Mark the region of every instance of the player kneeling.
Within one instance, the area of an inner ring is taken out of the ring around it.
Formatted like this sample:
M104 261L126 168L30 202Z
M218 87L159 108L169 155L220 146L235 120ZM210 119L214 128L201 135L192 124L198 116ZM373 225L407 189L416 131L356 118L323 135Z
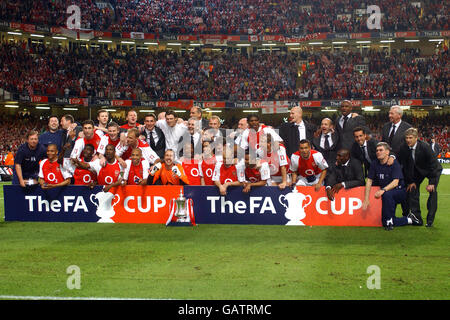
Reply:
M278 186L281 191L289 184L290 178L288 174L290 163L289 159L286 153L286 149L283 144L273 139L271 135L262 135L260 141L260 148L257 149L257 156L263 161L267 162L269 166L270 170L270 180L269 185L274 186Z
M147 185L147 180L149 173L149 164L147 160L142 157L142 150L139 148L134 148L131 153L130 159L125 161L126 165L123 182L129 185Z
M292 182L298 186L314 186L316 193L320 189L326 176L328 165L322 154L315 150L311 150L311 145L309 141L304 139L299 142L299 150L292 154L290 169L292 172Z
M187 177L181 164L175 164L175 154L173 150L167 149L164 155L164 163L159 162L154 165L149 175L147 180L147 184L162 185L188 185L189 183L188 177Z
M122 184L122 180L121 173L123 173L123 167L116 158L115 150L115 146L110 144L106 146L104 155L106 161L103 167L101 163L101 159L96 159L88 163L80 162L76 163L78 167L83 169L92 170L97 174L97 184L105 186L104 187L103 191L107 192L113 187L118 186Z
M56 144L49 144L47 148L47 159L42 160L40 163L39 178L39 183L42 189L50 189L55 187L59 187L69 185L71 180L71 175L69 171L62 167L58 161L58 150Z
M92 144L87 144L84 148L80 159L75 158L71 159L71 165L69 169L73 173L74 185L83 185L88 186L92 189L97 183L97 176L95 172L89 169L84 169L77 164L82 163L89 164L94 159L95 149Z
M234 148L226 145L223 148L223 162L218 162L215 167L212 180L219 189L220 195L226 195L228 187L233 186L242 186L244 179L245 181L244 164L241 162L238 163L234 156Z
M252 159L252 158L247 148L245 155L245 178L243 182L243 193L249 193L252 187L264 186L269 184L270 180L270 170L268 162L257 159Z

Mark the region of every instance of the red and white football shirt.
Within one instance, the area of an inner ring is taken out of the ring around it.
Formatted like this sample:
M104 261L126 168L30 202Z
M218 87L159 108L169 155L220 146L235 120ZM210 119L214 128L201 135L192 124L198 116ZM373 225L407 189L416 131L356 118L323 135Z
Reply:
M282 142L283 140L282 139L276 132L273 128L264 125L260 125L256 133L254 129L249 128L245 129L242 135L241 144L240 143L241 148L246 149L250 146L253 149L258 149L259 147L259 143L261 135L271 135L272 139L275 141Z
M189 185L201 185L201 179L199 166L199 162L196 160L188 160L186 161L182 161L182 163L181 164L189 181Z
M261 162L260 167L258 168L252 168L246 167L245 170L245 179L243 180L253 183L258 182L264 180L269 180L270 178L270 170L269 166L267 162ZM243 182L242 180L239 181Z
M211 158L201 160L198 166L199 168L200 176L204 178L205 185L214 185L214 181L212 179L215 167L218 162L221 162L220 158L219 160L214 154Z
M102 136L97 149L97 152L103 155L105 154L105 152L106 146L110 144L115 146L116 148L120 141L120 139L118 136L116 140L112 140L108 134L106 134Z
M268 162L270 170L270 177L281 177L281 167L286 167L286 172L289 172L290 161L286 153L286 149L283 144L279 144L279 149L275 152L264 154L264 150L261 148L257 150L257 155L264 161Z
M142 150L142 157L146 160L147 160L149 164L154 164L155 161L160 158L158 156L150 146L145 142L139 139L138 138L138 143L137 147ZM127 145L123 146L119 145L116 148L116 154L124 160L126 160L130 158L132 151L133 148Z
M114 160L114 163L110 164L111 163L106 163L105 167L100 166L100 159L97 159L89 163L90 167L96 172L97 176L97 181L99 185L109 185L117 181L121 172L124 171L117 160Z
M95 132L93 136L91 139L82 138L78 138L75 142L74 147L71 153L70 157L80 159L82 152L87 144L91 144L94 146L94 150L97 150L100 143L101 138Z
M147 179L148 178L149 170L149 164L145 159L141 159L141 160L138 166L134 165L131 159L129 159L125 161L125 162L127 166L124 171L124 180L126 180L128 185L138 185L139 181L143 179Z
M221 184L228 182L244 181L245 177L244 168L242 161L235 165L227 166L222 162L218 162L215 167L212 179L212 181L220 181Z
M97 181L97 177L96 173L91 170L79 168L77 166L73 171L74 185L88 185L92 182ZM83 158L81 158L81 161L84 162Z
M72 176L69 171L63 168L57 161L51 162L47 159L45 159L40 162L39 177L44 180L48 184L57 184L61 183L66 179Z
M304 177L313 176L320 174L324 170L328 168L328 164L321 153L315 150L311 150L310 155L308 159L303 159L298 151L292 154L291 159L290 170Z
M127 130L135 128L137 128L141 125L138 123L136 123L135 126L131 126L127 123L119 127L122 129L126 129Z

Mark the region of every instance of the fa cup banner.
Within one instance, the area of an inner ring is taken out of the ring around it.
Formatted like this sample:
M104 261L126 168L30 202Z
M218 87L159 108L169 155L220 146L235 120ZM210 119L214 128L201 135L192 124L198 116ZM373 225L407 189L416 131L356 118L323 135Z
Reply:
M101 187L97 186L92 189L84 186L69 186L45 190L36 185L31 187L24 188L14 185L4 186L5 221L40 221L63 222L88 222L111 223L150 223L165 224L169 216L169 207L171 200L180 194L181 186L131 186L111 188L108 192L104 192Z
M242 192L242 187L232 187L227 189L227 195L221 196L216 187L184 186L185 197L192 199L196 224L252 224L314 226L381 226L381 199L375 199L374 195L378 188L372 188L370 197L371 201L368 209L363 212L362 207L364 196L364 187L359 187L347 190L341 189L333 201L328 200L324 186L317 192L311 187L303 187L287 188L281 191L276 187L255 187L247 194Z
M43 190L38 186L24 187L9 185L4 187L5 221L91 222L106 223L144 223L167 224L188 217L189 224L236 224L317 226L321 225L338 226L381 226L381 199L373 198L377 188L372 188L369 208L363 212L362 205L364 194L364 186L347 190L341 189L333 201L328 200L324 186L317 192L311 187L297 187L280 190L276 187L255 187L248 193L243 193L242 187L229 187L225 196L219 194L218 188L211 186L125 186L112 188L106 193L98 186L92 189L82 186L72 186Z

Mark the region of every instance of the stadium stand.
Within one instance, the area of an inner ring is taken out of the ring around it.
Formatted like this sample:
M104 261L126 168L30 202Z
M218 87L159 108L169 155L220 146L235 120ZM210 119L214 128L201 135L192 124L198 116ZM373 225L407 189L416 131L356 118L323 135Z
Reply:
M316 0L281 0L277 1L245 0L232 1L222 0L203 0L163 1L146 0L142 1L132 0L111 0L98 3L87 0L76 1L82 12L82 28L106 31L129 31L175 34L199 34L203 33L222 34L301 34L317 32L362 32L367 30L365 15L366 5L358 0L338 0L334 1ZM384 15L382 26L383 31L430 30L448 30L448 8L445 1L431 0L416 2L405 0L389 0L380 2L380 8ZM73 1L62 0L56 1L33 1L29 0L16 2L8 0L0 3L0 20L56 26L65 26L66 9Z
M309 66L297 80L299 55L290 53L261 51L250 56L230 52L213 53L197 51L179 53L168 51L114 51L83 47L72 49L54 48L43 45L23 43L1 43L0 48L0 87L10 92L37 95L76 97L120 98L136 100L162 99L227 100L337 99L434 98L445 98L450 97L448 48L444 48L432 55L424 56L419 48L394 50L389 55L387 51L371 50L364 53L352 50L330 53L317 52L303 53L302 59L309 61ZM355 72L355 65L368 65L368 72ZM202 66L202 61L207 61L214 67L212 72Z

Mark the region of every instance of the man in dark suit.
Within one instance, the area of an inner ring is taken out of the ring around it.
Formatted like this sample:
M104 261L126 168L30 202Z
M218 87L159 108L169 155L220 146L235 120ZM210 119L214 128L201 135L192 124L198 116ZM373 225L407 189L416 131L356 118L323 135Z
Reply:
M316 126L307 122L303 120L303 113L301 107L297 106L290 109L289 122L282 124L279 129L279 134L283 141L286 148L286 152L288 157L290 158L292 154L298 150L299 143L301 140L305 140L312 141L316 130Z
M399 152L402 145L405 144L404 133L407 129L411 127L410 124L402 120L403 111L401 107L397 105L395 105L390 108L389 115L389 119L390 121L385 124L382 129L382 141L388 143L391 147L391 151L394 155L398 155Z
M436 157L440 154L441 150L439 146L436 142L435 138L433 136L430 141L430 145Z
M410 128L405 131L405 144L401 147L399 155L399 160L403 167L403 171L405 176L405 181L407 185L407 198L411 212L422 222L420 206L420 185L426 177L429 182L426 189L429 193L427 204L427 227L431 227L434 221L437 208L437 188L442 170L442 166L438 161L429 144L423 141L418 140L418 131L414 128Z
M62 157L66 158L70 158L70 154L78 137L80 132L82 132L82 127L77 125L72 115L68 114L61 117L60 123L62 130L62 138L61 149L65 146L63 154L62 152Z
M343 188L347 189L365 185L364 175L363 170L361 163L358 159L352 158L350 156L350 152L345 149L340 149L337 153L336 166L332 167L328 172L325 182L327 196L329 200L333 201L336 194Z
M337 150L338 140L338 135L334 132L333 128L333 124L332 120L328 118L324 118L321 122L321 134L318 136L313 138L312 142L315 150L319 151L323 155L329 166L334 166L336 161L336 156L338 149Z
M202 109L198 106L192 106L190 110L190 118L193 118L199 121L200 121L200 130L204 130L208 128L209 128L209 120L202 117Z
M200 129L200 121L193 118L190 118L187 123L187 130L180 139L179 143L180 143L181 148L179 148L179 157L185 156L186 158L184 147L186 144L190 144L191 149L187 151L191 152L193 149L193 155L198 155L202 153L202 135Z
M359 160L364 166L364 176L367 177L368 171L370 169L370 165L373 161L377 160L376 153L376 146L378 142L371 138L369 136L366 128L362 127L357 127L353 129L354 141L351 150L351 157Z
M166 147L165 136L162 130L155 126L157 119L155 114L147 114L144 119L144 125L140 134L144 136L145 140L157 155L161 158L159 159L163 159Z
M339 144L338 149L344 149L351 150L354 140L353 129L357 127L363 127L366 125L364 117L352 112L353 107L351 101L345 99L341 104L340 110L341 114L336 121L335 129L339 137Z

